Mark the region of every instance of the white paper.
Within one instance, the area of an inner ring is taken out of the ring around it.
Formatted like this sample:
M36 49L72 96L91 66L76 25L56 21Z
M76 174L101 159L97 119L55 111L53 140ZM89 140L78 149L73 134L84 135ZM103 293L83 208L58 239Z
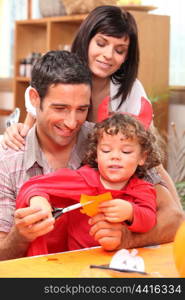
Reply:
M145 272L145 266L143 258L137 255L138 251L135 249L134 249L129 252L129 250L125 249L121 249L114 254L111 261L109 265L110 268L125 269L136 271Z

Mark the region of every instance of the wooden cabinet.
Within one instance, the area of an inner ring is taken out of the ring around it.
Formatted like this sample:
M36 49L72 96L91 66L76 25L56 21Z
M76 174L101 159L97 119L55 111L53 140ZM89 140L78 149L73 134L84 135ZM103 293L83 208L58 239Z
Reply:
M17 21L15 31L15 51L14 60L15 72L13 89L14 91L14 106L21 108L21 121L24 121L25 115L24 92L29 83L29 78L19 76L19 68L20 60L24 58L31 52L39 52L43 53L50 50L63 49L67 45L71 44L72 41L79 26L86 16L87 15L75 15L71 16L45 18L34 20ZM169 17L151 14L145 12L131 11L135 18L138 25L140 49L140 65L138 77L142 82L149 97L152 98L163 95L168 91L169 58ZM167 128L167 112L168 108L165 101L165 105L162 109L166 116L162 125L163 128Z

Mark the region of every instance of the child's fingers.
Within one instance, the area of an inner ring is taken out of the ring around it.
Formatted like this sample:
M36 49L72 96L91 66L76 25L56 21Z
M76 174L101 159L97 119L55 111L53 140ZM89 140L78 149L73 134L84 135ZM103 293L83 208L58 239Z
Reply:
M100 208L104 208L114 206L115 205L115 201L113 200L108 200L110 201L101 202L98 207Z
M106 216L105 215L105 220L111 223L119 223L120 221L120 219L116 217Z

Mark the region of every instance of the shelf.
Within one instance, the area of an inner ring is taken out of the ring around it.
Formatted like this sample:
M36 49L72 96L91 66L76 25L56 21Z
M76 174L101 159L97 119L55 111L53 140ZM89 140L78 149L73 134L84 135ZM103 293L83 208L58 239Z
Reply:
M23 25L21 24L28 25L32 24L37 26L39 25L43 25L52 22L69 22L69 23L73 22L78 23L83 21L87 16L87 14L80 14L76 15L60 16L49 17L46 17L38 19L34 19L22 20L16 21L17 26L18 25Z
M126 6L121 6L119 7L125 10L136 11L144 12L147 12L157 9L157 7L153 6L135 5L133 4L134 5Z
M16 81L21 82L27 82L25 83L29 82L28 83L30 82L30 78L26 77L16 77Z
M7 116L11 114L12 112L12 110L10 110L0 109L0 116Z

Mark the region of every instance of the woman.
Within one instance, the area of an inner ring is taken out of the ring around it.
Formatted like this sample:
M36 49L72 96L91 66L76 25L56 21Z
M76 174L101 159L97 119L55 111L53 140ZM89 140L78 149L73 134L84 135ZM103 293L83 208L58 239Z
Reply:
M142 97L146 98L146 94L142 85L137 78L139 59L138 34L136 24L132 15L116 6L101 6L94 9L82 23L71 47L71 51L76 53L88 64L91 71L93 79L92 92L92 108L89 114L89 121L96 122L98 114L102 109L106 108L110 111L129 112L137 115L140 110ZM158 217L158 223L163 224L163 228L166 232L163 237L162 242L172 240L177 228L177 223L169 222L170 218L174 220L179 218L179 223L181 219L181 205L174 184L161 164L157 169L160 176L168 189L161 185L159 177L152 173L152 181L156 186L158 207L162 208ZM28 114L25 123L26 127L22 124L14 124L13 127L8 128L4 136L3 144L18 149L23 145L24 141L23 137L27 134L28 128L32 126L34 122L33 114L35 115L34 110L27 105L28 109ZM155 244L156 241L156 232L154 230L153 238ZM27 91L27 97L29 95L29 91ZM168 220L165 219L168 214ZM134 247L138 246L135 243ZM27 102L29 103L29 96Z
M95 122L97 119L97 110L99 105L106 96L110 96L111 101L110 102L109 109L115 111L132 112L130 113L138 114L140 109L140 102L142 96L146 98L146 94L140 82L136 79L138 71L139 59L139 52L137 26L133 17L129 12L123 12L120 8L113 6L103 6L95 8L81 25L72 45L71 51L76 53L88 64L93 76L92 101L92 108L90 120Z

